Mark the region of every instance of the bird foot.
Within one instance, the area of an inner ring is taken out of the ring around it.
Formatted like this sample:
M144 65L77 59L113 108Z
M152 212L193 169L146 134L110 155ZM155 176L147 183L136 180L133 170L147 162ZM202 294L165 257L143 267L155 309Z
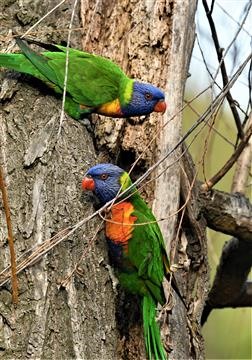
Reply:
M184 268L183 265L177 264L171 264L170 267L170 271L174 273L179 269L183 269Z
M111 266L107 264L106 266L105 264L105 267L108 271L110 279L111 279L113 291L116 293L117 293L117 286L119 283L119 282L116 276L115 275L115 274L112 267Z

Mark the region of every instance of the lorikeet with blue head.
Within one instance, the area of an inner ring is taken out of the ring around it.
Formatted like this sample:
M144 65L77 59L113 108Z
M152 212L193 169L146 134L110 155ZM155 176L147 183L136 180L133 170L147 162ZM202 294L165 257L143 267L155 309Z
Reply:
M65 111L72 117L77 120L81 119L89 114L94 113L112 117L125 117L125 118L150 114L152 112L164 112L166 109L165 97L163 92L158 88L150 84L137 81L130 78L114 63L106 58L71 48L69 48L68 67L68 73L66 91ZM47 50L39 54L35 52L23 41L18 37L16 41L22 52L23 53L0 53L0 66L31 75L43 81L58 94L62 94L64 87L66 60L67 48L59 45L52 45L31 41L43 47Z
M110 258L114 267L121 286L127 291L134 294L138 294L142 299L142 310L144 337L147 355L149 359L167 359L166 352L162 344L159 325L156 321L156 309L158 303L164 305L166 301L162 283L165 277L170 278L169 267L169 261L165 249L163 237L158 224L151 210L144 201L135 187L127 190L124 195L117 197L111 209L111 217L105 221L105 229L108 245ZM128 189L132 184L131 180L127 172L115 165L111 164L99 164L90 168L87 173L82 182L82 189L93 191L102 206L113 199L121 192Z

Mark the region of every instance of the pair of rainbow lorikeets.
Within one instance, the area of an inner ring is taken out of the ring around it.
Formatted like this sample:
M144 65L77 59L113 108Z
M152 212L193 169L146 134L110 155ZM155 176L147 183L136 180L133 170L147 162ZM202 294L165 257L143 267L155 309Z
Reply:
M118 198L111 209L111 218L107 220L105 228L110 256L121 284L127 291L137 294L142 298L142 310L144 335L147 355L149 359L166 359L166 352L162 344L159 325L156 321L156 312L157 304L165 305L165 298L162 283L165 276L169 277L169 261L165 250L163 238L159 227L152 212L133 186L125 195ZM113 117L126 117L146 115L154 111L159 112L164 112L166 108L163 92L151 84L142 83L129 78L125 74L118 66L108 59L70 48L68 53L69 59L66 92L65 111L72 117L78 120L93 112ZM43 44L47 51L37 54L32 50L21 40L17 38L17 43L23 53L5 54L0 54L0 66L29 74L43 81L57 93L62 95L64 87L66 56L67 50L64 46ZM115 198L120 191L127 190L131 185L130 177L126 172L117 166L110 164L100 164L90 168L82 183L83 189L93 191L102 205Z

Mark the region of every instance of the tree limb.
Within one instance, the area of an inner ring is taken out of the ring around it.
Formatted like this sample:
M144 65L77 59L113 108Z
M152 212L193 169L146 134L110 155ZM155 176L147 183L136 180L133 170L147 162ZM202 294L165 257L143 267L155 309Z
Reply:
M219 265L218 265L214 281L204 308L201 320L202 325L205 323L212 309L217 308L247 306L252 306L252 299L251 292L252 294L251 283L246 283L246 280L252 265L252 242L250 237L250 241L243 240L236 238L232 238L231 240L225 243L222 253Z
M215 303L210 306L208 302L206 302L202 315L201 320L201 324L204 325L210 313L213 309L233 308L252 307L252 282L250 281L246 281L239 296L231 301L227 304L219 304Z
M246 197L239 193L231 194L216 190L212 190L209 192L200 192L201 208L208 227L217 231L234 236L231 240L225 243L212 287L210 291L202 315L201 322L202 326L206 321L211 311L215 308L252 306L252 283L246 281L252 265L252 205Z
M246 281L243 287L243 289L239 296L231 302L229 304L225 305L219 306L219 308L230 307L234 308L241 307L252 307L252 281Z
M232 188L232 192L236 192L245 193L247 183L252 161L252 139L251 137L247 145L239 157L236 164L235 175L234 173ZM252 123L252 113L251 111L247 122L245 125L245 131Z
M207 226L212 229L238 238L241 240L247 240L252 242L252 205L246 197L239 193L232 194L216 190L212 190L208 192L200 191L201 210L207 222Z

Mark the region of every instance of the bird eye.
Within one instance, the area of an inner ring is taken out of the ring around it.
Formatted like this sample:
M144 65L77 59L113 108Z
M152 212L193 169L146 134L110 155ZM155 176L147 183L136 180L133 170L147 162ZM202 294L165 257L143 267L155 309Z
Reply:
M153 95L151 93L147 92L146 94L145 92L145 99L148 100L152 100L153 99Z
M106 180L108 178L108 174L104 173L100 175L100 179L102 180Z

